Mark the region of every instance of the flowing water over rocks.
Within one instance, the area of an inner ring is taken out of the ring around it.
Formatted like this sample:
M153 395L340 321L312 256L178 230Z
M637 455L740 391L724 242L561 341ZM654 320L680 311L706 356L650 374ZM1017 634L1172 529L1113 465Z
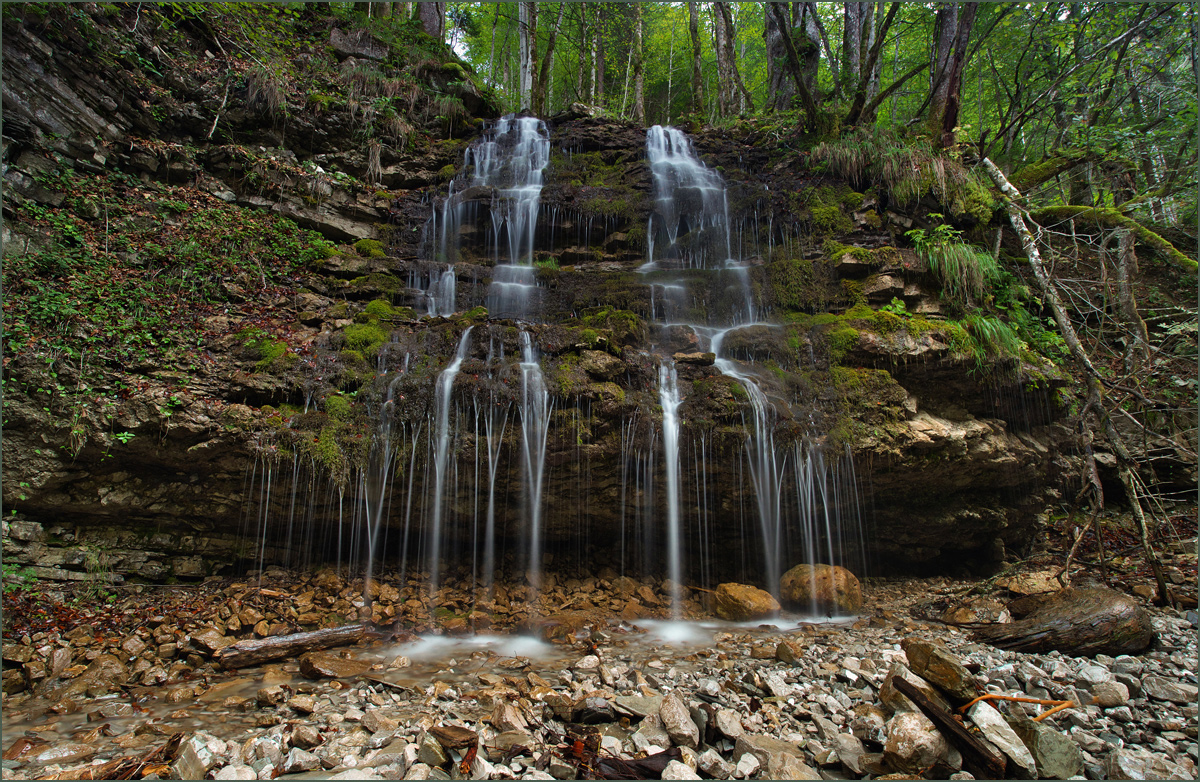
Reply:
M563 779L612 773L624 763L644 778L857 778L895 773L971 779L972 757L940 731L892 682L902 676L944 707L957 707L975 692L1081 703L1038 722L1029 719L1049 707L1029 704L974 705L968 717L1012 778L1194 778L1196 745L1195 619L1166 609L1153 611L1158 644L1143 655L1087 658L1007 652L972 642L963 630L918 619L907 611L917 602L963 593L970 584L943 580L871 581L860 617L814 623L794 618L742 622L604 619L604 615L540 620L537 635L411 635L379 631L377 640L230 672L215 667L212 656L241 636L286 631L287 615L318 606L355 617L398 604L403 596L382 579L371 587L376 599L367 609L359 582L345 582L330 570L302 577L273 570L270 587L213 582L166 597L145 594L121 607L130 614L149 606L174 611L175 618L155 614L99 639L88 628L11 638L4 643L5 691L11 693L9 672L20 672L35 689L5 696L4 778L89 778L88 772L121 773L141 758L163 778L265 779L274 777ZM626 584L600 579L567 588L568 602L603 605L624 599ZM636 588L669 615L670 585L641 583Z

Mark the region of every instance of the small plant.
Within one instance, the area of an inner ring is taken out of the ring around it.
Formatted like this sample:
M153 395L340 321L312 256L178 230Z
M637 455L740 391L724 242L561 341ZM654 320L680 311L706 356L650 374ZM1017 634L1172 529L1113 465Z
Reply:
M991 255L961 242L959 231L948 225L942 224L928 229L914 229L905 233L913 243L919 257L927 263L931 272L937 277L947 298L960 306L970 306L983 298L989 286L999 279L1000 270ZM941 218L941 214L930 214L934 218Z
M33 589L36 582L36 576L31 568L14 564L4 564L3 569L3 593L7 595L25 592Z

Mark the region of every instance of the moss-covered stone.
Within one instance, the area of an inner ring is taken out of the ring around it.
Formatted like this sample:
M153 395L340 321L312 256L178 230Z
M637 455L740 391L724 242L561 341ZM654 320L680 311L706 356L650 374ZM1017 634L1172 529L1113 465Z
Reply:
M361 239L355 242L354 247L355 251L361 256L368 257L384 257L383 245L380 241L372 239Z

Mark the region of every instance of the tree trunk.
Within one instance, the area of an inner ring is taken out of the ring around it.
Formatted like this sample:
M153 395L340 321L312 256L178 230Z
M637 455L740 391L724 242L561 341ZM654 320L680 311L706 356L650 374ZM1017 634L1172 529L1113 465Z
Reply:
M870 2L845 2L844 7L842 57L839 90L843 96L850 97L860 80L863 55L863 32L865 22L870 19Z
M297 656L306 652L355 643L366 637L368 628L361 623L334 628L330 628L287 635L245 640L223 648L214 655L214 660L226 669L246 667L277 659Z
M725 30L724 43L726 47L726 61L729 67L729 73L731 84L729 101L731 109L740 102L740 106L746 110L753 110L753 102L752 97L743 82L738 68L734 45L735 33L735 28L728 3L717 3L713 5L719 9L720 17L719 23L724 25ZM740 98L735 100L733 87L736 87Z
M804 81L799 57L790 34L782 37L787 55L788 66L805 112L807 126L815 127L818 120L818 110L811 92ZM770 2L768 6L767 12L775 15L777 24L783 29L788 26L783 3Z
M937 46L933 60L934 74L929 103L927 126L935 146L946 148L954 144L960 104L961 80L966 61L967 48L977 9L977 3L963 3L961 10L958 3L943 3L937 12L936 31Z
M636 2L633 5L634 20L632 45L633 49L633 73L634 91L632 115L635 122L644 125L646 120L645 107L644 84L643 22L642 3Z
M534 63L536 59L536 26L537 2L523 2L518 3L519 59L519 87L520 103L523 110L532 107L532 94L534 75Z
M729 116L732 112L732 90L730 70L730 64L728 58L729 49L726 45L726 31L720 7L724 3L712 3L714 43L717 63L717 108L719 116Z
M1138 310L1132 284L1132 276L1137 273L1138 265L1133 234L1129 231L1121 231L1118 240L1117 278L1118 300L1122 318L1131 332L1126 353L1126 370L1132 372L1139 366L1145 366L1150 360L1149 340L1147 327Z
M594 25L594 39L593 60L594 64L593 95L593 103L601 106L604 100L606 79L606 55L603 45L602 37L605 15L604 5L600 5Z
M689 32L692 44L692 111L697 114L702 114L704 106L702 70L701 46L699 34L699 24L697 2L688 2L689 18Z
M439 42L444 42L445 10L446 2L418 2L421 24L425 32Z
M549 36L546 49L543 55L539 72L535 74L536 77L532 86L530 107L533 112L540 116L546 114L546 102L549 90L549 84L552 74L553 54L567 3L560 3L558 14Z

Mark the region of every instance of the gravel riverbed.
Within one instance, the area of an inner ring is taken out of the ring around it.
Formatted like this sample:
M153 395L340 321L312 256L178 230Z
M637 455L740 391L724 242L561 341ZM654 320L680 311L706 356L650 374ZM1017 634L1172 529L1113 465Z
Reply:
M1145 654L1081 658L1008 652L972 641L968 631L922 618L915 606L961 594L970 583L945 580L872 580L863 586L866 602L861 615L818 622L786 617L743 625L702 619L677 622L622 616L631 598L653 615L670 586L639 583L628 595L603 578L557 590L576 609L543 621L537 635L470 633L455 617L441 617L454 633L391 636L373 642L313 653L308 657L224 672L210 660L214 652L240 638L288 630L287 609L324 604L323 596L346 599L354 617L380 610L380 603L403 606L399 594L354 613L354 586L317 578L273 580L271 609L247 599L247 584L207 585L126 607L138 624L101 634L93 624L5 636L4 778L427 779L661 778L678 779L974 778L979 762L941 730L893 682L907 679L949 714L962 704L961 689L1075 704L1040 721L1031 719L1051 707L1012 701L979 702L960 717L969 734L1002 761L1007 778L1195 779L1197 753L1197 644L1194 612L1148 607L1158 639ZM702 613L698 597L687 608Z

